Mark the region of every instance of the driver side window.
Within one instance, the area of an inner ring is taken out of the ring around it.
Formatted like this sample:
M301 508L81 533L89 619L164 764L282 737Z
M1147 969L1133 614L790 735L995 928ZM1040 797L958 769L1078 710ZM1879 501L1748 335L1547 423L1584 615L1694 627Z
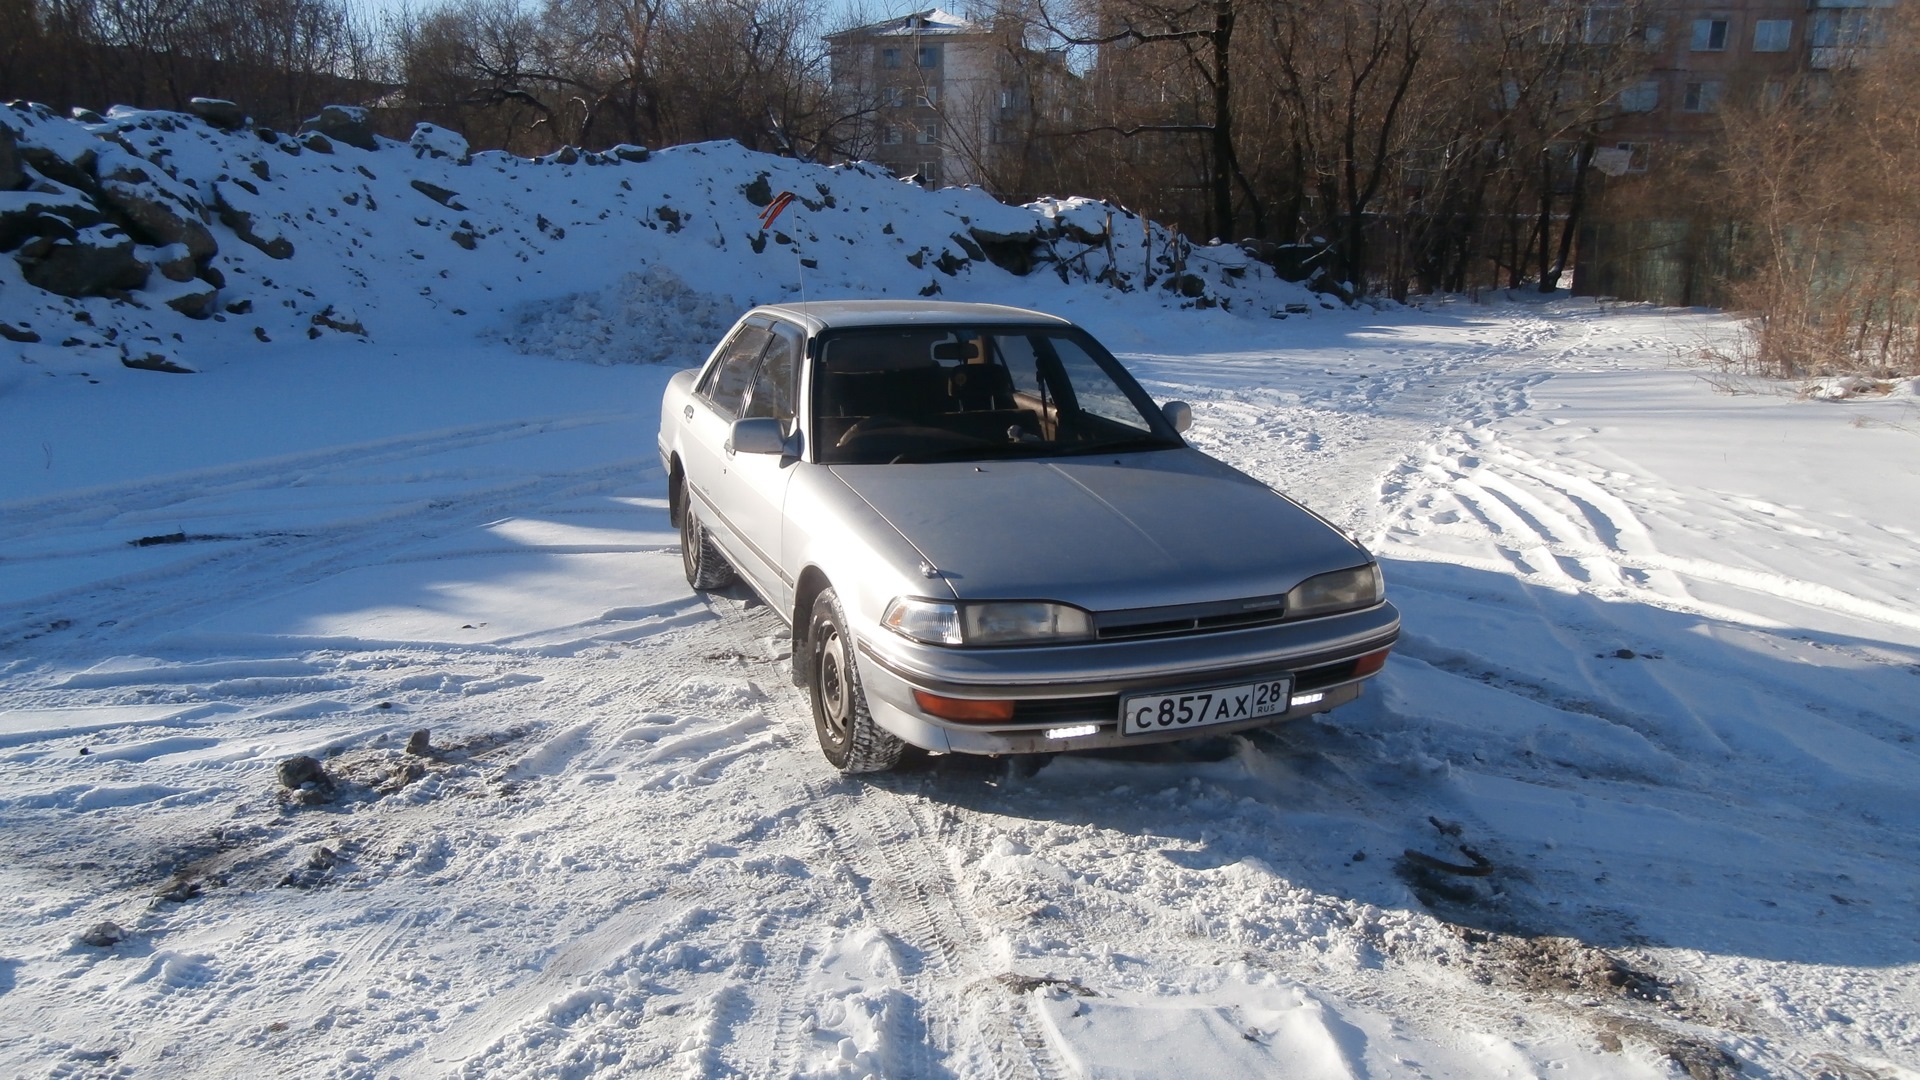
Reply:
M767 349L744 414L748 417L769 417L781 420L783 433L792 434L795 415L795 389L799 364L802 353L802 340L798 333L781 324L776 324L772 346Z
M772 337L769 331L760 326L750 325L740 329L724 348L718 360L710 370L697 391L724 417L731 419L739 415L742 403L760 357Z

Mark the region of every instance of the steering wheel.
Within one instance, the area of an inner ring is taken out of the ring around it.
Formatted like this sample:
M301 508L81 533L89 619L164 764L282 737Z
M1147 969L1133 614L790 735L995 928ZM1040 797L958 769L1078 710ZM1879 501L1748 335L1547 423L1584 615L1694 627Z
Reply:
M855 423L845 431L836 443L836 447L845 447L852 441L869 434L882 430L915 426L911 421L892 415L881 414L867 417Z

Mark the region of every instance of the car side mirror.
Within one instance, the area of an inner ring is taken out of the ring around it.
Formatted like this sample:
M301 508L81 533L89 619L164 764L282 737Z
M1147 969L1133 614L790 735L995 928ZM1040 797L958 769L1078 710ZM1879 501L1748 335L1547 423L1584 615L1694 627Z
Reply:
M728 442L730 452L754 454L785 454L788 444L779 420L771 417L751 417L738 419L733 422Z
M1168 401L1161 406L1162 413L1177 432L1183 433L1191 428L1193 421L1192 408L1184 401Z

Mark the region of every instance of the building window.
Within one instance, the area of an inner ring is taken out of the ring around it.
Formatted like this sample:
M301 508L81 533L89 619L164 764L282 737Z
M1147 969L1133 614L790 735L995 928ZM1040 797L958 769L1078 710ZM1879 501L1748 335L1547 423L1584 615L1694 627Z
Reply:
M1659 106L1660 90L1659 80L1643 80L1621 91L1618 100L1621 111L1628 113L1644 113L1654 111Z
M1817 70L1851 68L1858 58L1858 49L1878 44L1880 40L1879 28L1868 11L1847 11L1843 12L1823 12L1815 16L1809 34L1811 49L1810 66Z
M1614 44L1620 41L1624 30L1630 24L1630 17L1626 9L1613 3L1588 4L1582 13L1581 42L1585 44Z
M1791 40L1793 21L1788 19L1767 19L1756 21L1754 27L1753 52L1785 52L1789 50Z
M940 63L940 46L922 46L918 48L917 59L917 66L924 69L938 68Z
M897 86L889 86L881 88L881 101L884 106L896 108L905 106L906 100L904 88Z
M1868 12L1855 11L1838 13L1823 13L1815 18L1813 45L1818 46L1864 46L1877 44L1879 40L1878 28Z
M929 188L938 188L940 184L940 170L939 163L935 161L924 161L919 163L917 170L917 177L922 185Z
M1692 51L1724 51L1727 46L1729 27L1729 20L1722 16L1713 16L1694 20L1691 47Z
M936 85L929 85L924 87L922 92L916 100L916 104L922 107L937 107L940 99L940 87Z
M1685 90L1682 107L1684 111L1694 113L1710 113L1716 111L1721 94L1722 85L1719 81L1689 82Z
M896 48L885 48L881 50L881 66L888 69L898 69L901 65L901 51Z
M881 142L885 145L900 145L903 141L903 134L900 128L892 126L884 126L881 130Z
M1644 144L1622 142L1612 146L1596 146L1591 153L1590 167L1608 177L1618 177L1633 172L1645 172Z
M924 145L937 145L940 140L940 131L938 123L929 123L920 127L917 133L917 143Z

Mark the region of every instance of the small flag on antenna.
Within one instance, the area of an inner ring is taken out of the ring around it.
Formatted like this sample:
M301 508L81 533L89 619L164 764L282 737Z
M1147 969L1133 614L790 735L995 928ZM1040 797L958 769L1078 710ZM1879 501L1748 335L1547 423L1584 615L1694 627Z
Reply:
M795 200L795 195L790 191L781 191L764 209L758 217L764 230L769 229L777 217Z

